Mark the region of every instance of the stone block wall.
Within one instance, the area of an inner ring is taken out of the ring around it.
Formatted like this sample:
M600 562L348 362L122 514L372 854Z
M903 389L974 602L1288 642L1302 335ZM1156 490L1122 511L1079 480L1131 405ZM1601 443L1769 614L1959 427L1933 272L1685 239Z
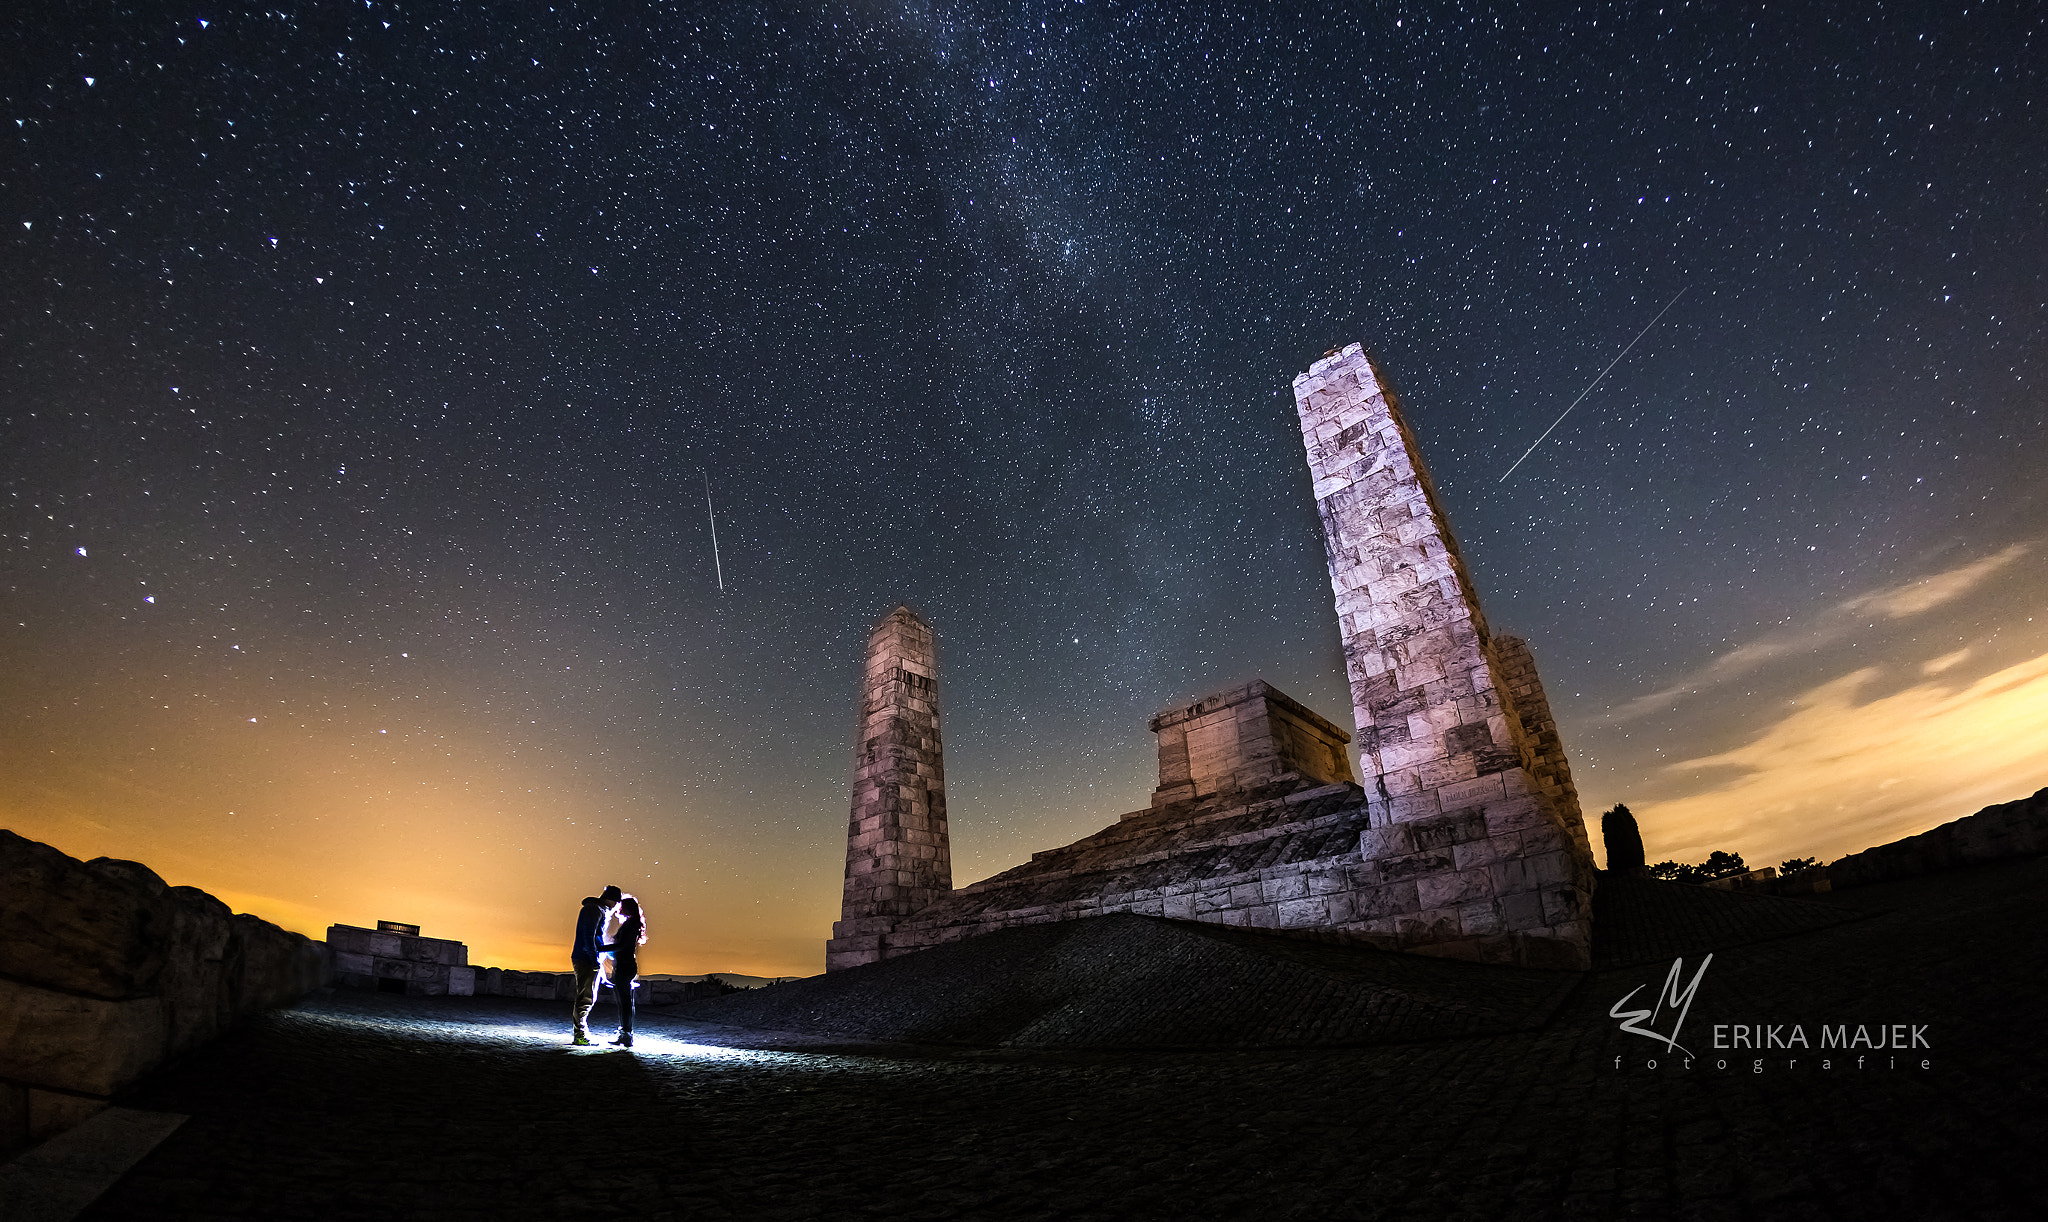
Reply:
M109 1097L171 1058L209 1041L245 1015L295 1001L328 980L326 946L251 916L234 914L218 900L192 887L171 887L140 863L101 858L82 863L49 846L0 829L0 1151L40 1141L104 1109Z
M1379 835L1368 793L1354 782L1248 767L1227 757L1220 773L1258 778L1250 784L1127 812L1116 823L1073 844L1033 854L1031 861L951 893L895 925L881 937L880 957L887 958L1002 929L1120 912L1291 932L1301 936L1488 961L1569 968L1581 965L1573 949L1550 941L1480 936L1500 901L1494 895L1464 901L1453 891L1461 880L1444 861L1489 845L1487 810L1479 807ZM1540 923L1544 890L1571 880L1571 855L1561 847L1550 854L1501 860L1510 916ZM1262 683L1197 701L1198 717L1245 704L1247 691L1259 691L1269 707L1300 708ZM1179 783L1174 751L1161 751L1162 790ZM1154 718L1162 737L1187 720L1184 708ZM1433 915L1448 907L1458 916L1458 936L1447 938ZM1256 735L1237 740L1253 759L1269 749ZM1329 724L1303 709L1289 724ZM1391 835L1403 836L1398 855L1384 852Z
M1567 758L1529 646L1523 638L1507 635L1494 635L1492 645L1500 679L1522 723L1525 743L1530 757L1530 773L1538 788L1549 798L1578 845L1590 858L1591 848L1580 801Z
M1151 799L1155 807L1231 791L1255 788L1287 773L1325 784L1355 781L1346 747L1352 736L1259 679L1248 684L1154 716L1149 723L1158 740L1159 784Z
M1032 861L958 890L899 924L884 937L883 958L1008 928L1122 912L1185 920L1322 934L1393 948L1401 946L1403 913L1413 913L1412 895L1381 886L1357 851L1359 836L1368 825L1365 796L1356 784L1315 785L1290 774L1262 786L1128 812L1111 826L1070 845L1033 854Z
M1384 887L1414 888L1416 926L1409 944L1492 959L1505 950L1514 961L1584 967L1589 961L1594 866L1576 803L1560 810L1562 751L1546 766L1541 736L1548 706L1526 720L1509 687L1454 536L1392 389L1360 345L1353 344L1316 362L1293 383L1344 646L1373 823L1360 848Z
M374 989L414 996L470 996L476 992L476 970L467 964L467 949L462 942L336 924L327 930L335 983L346 987Z
M906 607L898 607L874 626L868 641L841 913L827 946L827 971L879 958L880 937L902 918L952 891L937 690L935 637L929 625Z

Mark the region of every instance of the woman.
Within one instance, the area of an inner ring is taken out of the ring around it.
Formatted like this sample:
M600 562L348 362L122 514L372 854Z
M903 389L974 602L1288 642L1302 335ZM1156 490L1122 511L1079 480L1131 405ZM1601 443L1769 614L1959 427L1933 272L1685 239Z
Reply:
M622 920L611 943L601 946L600 950L613 955L611 982L620 1010L621 1022L618 1036L611 1043L629 1049L633 1046L633 989L637 971L637 948L646 942L645 924L637 899L629 895L622 898L618 911Z

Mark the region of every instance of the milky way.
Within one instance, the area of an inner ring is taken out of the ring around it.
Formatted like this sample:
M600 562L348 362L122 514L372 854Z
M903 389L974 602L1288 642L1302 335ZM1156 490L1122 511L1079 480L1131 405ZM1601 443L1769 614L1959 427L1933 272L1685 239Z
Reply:
M2044 345L2044 16L2038 6L1213 8L1096 3L708 7L691 14L519 4L339 4L282 12L155 7L17 15L6 75L0 412L1 818L73 854L129 856L291 925L416 919L498 961L543 967L577 897L612 879L648 898L655 970L815 971L837 906L856 679L867 626L902 600L939 631L957 882L984 876L1146 803L1153 776L1146 714L1256 674L1341 721L1349 703L1289 380L1329 347L1363 340L1399 387L1494 626L1531 640L1590 808L1629 800L1656 855L1843 853L2048 784ZM1508 480L1508 467L1681 288L1685 295Z

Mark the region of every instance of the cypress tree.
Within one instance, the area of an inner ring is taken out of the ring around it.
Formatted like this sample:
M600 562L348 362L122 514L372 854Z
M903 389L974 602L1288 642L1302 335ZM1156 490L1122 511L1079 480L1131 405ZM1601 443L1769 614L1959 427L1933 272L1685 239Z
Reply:
M1608 870L1612 872L1642 872L1646 865L1645 852L1637 822L1625 804L1617 804L1601 816L1601 828L1606 854Z

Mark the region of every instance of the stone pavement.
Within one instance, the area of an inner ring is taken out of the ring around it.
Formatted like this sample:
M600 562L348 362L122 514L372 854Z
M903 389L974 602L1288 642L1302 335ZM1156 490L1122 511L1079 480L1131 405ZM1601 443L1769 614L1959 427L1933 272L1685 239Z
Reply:
M2034 859L1823 896L1865 918L1714 952L1677 1039L1694 1057L1621 1030L1609 1010L1640 985L1628 1008L1649 1008L1669 965L1641 964L1590 973L1540 1029L1348 1049L1144 1053L833 1046L818 1038L713 1027L672 1012L648 1012L636 1051L569 1049L556 1004L335 992L259 1019L150 1079L121 1102L191 1118L82 1216L90 1219L297 1218L1142 1218L2037 1218L2048 1214L2041 1019L2048 983L2038 899L2048 888L2048 862ZM1858 1027L1927 1043L1905 1051L1819 1049L1822 1027ZM1735 1026L1804 1030L1808 1048L1715 1050ZM1665 1010L1642 1025L1670 1032Z

